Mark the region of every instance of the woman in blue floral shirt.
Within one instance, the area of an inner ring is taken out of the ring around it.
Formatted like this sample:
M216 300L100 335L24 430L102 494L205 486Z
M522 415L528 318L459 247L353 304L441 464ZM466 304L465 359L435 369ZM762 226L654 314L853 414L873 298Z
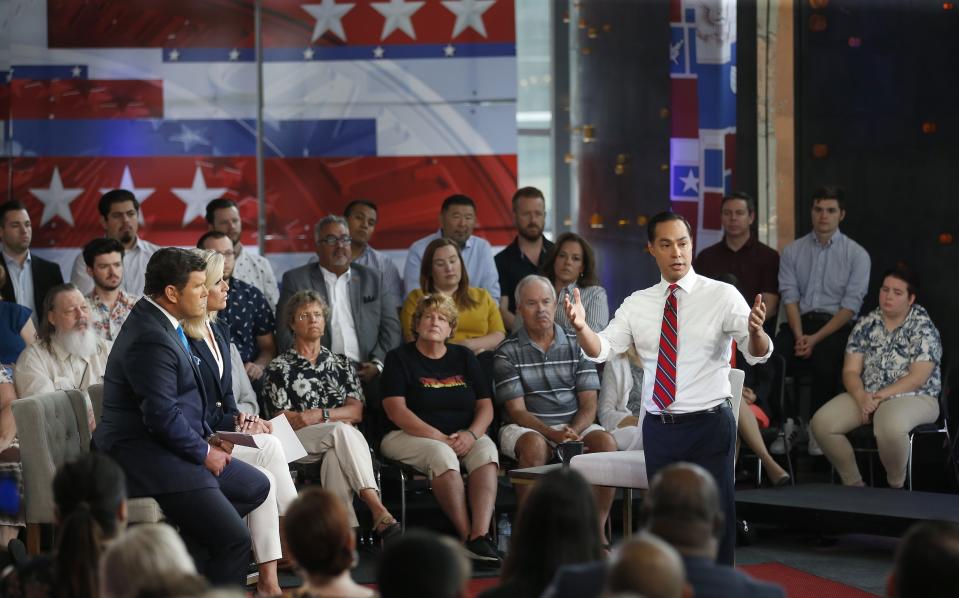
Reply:
M848 340L842 375L846 392L835 397L818 410L812 419L811 428L825 455L836 469L845 485L863 486L853 450L845 434L860 426L872 422L881 461L887 473L888 485L893 488L902 488L906 475L910 430L918 425L936 421L939 413L938 398L941 388L940 364L942 355L940 335L925 309L915 303L918 284L914 275L902 266L885 272L879 294L879 307L858 321Z
M384 538L400 533L400 525L381 502L374 474L369 446L363 434L354 426L363 419L364 397L357 376L356 363L322 346L321 341L329 311L327 304L317 291L304 290L292 295L282 312L288 321L280 323L289 327L293 334L293 347L272 360L264 374L263 394L272 416L283 413L309 454L324 455L320 481L324 488L343 499L352 527L358 524L352 504L354 491L371 510L374 523L374 531Z

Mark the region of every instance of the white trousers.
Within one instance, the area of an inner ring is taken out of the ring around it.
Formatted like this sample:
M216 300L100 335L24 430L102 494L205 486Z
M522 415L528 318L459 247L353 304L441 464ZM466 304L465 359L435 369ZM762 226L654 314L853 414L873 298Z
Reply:
M251 533L255 562L262 563L277 560L282 557L282 551L279 527L279 519L298 495L291 477L285 454L278 439L270 434L258 434L253 436L260 448L256 449L235 445L232 456L254 466L270 480L270 491L263 503L247 515L246 520Z

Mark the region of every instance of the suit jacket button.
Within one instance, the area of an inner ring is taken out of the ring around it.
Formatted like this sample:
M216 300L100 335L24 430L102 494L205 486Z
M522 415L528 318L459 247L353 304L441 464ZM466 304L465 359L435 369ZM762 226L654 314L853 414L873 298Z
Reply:
M217 408L221 408L222 406L222 402L219 402L219 401L215 403L215 405Z

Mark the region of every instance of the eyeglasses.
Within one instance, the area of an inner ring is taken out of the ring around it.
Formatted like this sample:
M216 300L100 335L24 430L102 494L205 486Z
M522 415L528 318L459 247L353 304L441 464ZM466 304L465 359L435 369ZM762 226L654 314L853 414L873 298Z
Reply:
M337 245L344 246L349 246L352 240L352 238L348 235L337 237L333 235L329 235L319 240L319 242L324 244L328 246L333 246Z
M296 319L299 321L316 320L322 320L324 316L322 312L309 312L297 315Z
M217 251L217 254L218 253L225 258L231 258L236 256L235 251L231 250L227 250L229 251Z

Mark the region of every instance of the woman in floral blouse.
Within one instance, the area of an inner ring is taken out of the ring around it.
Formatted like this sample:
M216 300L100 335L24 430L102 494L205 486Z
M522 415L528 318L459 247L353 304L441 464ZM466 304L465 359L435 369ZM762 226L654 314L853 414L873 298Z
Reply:
M879 307L859 321L854 328L847 343L842 376L846 391L832 399L817 411L811 422L811 430L845 485L863 486L853 450L845 434L872 421L880 459L886 471L888 484L893 488L901 488L905 480L909 448L908 434L915 426L936 421L939 413L938 396L941 389L940 365L942 354L940 335L925 309L915 303L918 284L914 275L902 266L884 273L879 293Z
M284 414L309 454L324 455L320 481L323 487L344 500L352 527L358 524L352 505L354 491L372 512L375 532L385 539L400 532L400 525L381 502L374 474L369 446L362 434L355 426L363 418L364 398L356 373L356 364L322 346L321 341L329 308L321 295L314 290L302 290L292 296L281 313L286 314L286 321L281 324L289 327L293 335L293 346L271 362L264 374L263 393L272 415Z

